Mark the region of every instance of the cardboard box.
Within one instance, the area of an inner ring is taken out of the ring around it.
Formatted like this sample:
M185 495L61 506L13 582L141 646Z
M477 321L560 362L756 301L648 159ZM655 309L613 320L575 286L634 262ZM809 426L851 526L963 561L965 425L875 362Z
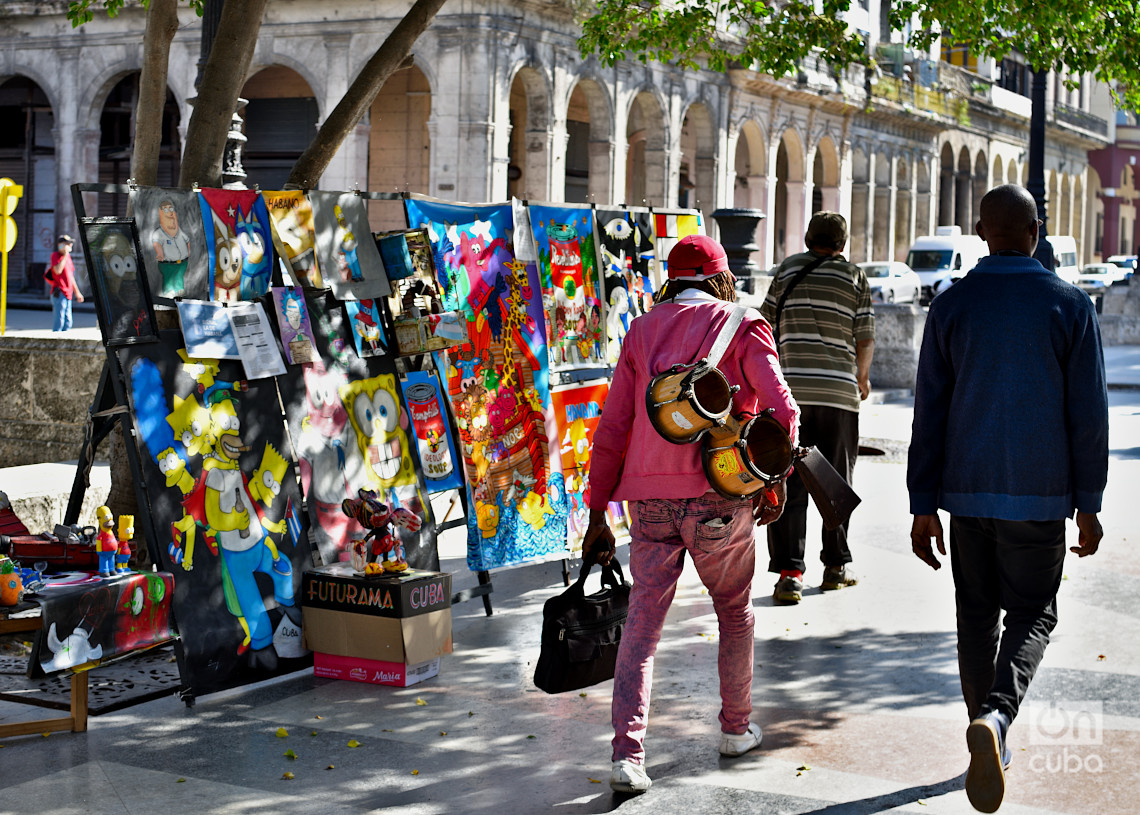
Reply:
M396 663L351 657L345 657L318 652L314 653L314 675L320 677L387 685L407 687L438 675L441 661L439 657L417 664Z
M446 608L406 618L381 617L303 605L303 627L305 647L313 651L343 657L353 657L386 662L416 665L452 651L451 624L451 608Z
M303 608L320 608L370 616L394 618L407 618L451 608L451 574L410 569L399 573L388 573L374 577L359 576L348 563L335 563L318 567L303 574L301 600Z

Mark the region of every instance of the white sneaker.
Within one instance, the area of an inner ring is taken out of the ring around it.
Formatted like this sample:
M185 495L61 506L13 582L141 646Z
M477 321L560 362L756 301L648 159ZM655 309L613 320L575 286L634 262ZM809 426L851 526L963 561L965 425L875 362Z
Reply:
M744 754L759 746L763 736L760 726L754 723L750 723L746 732L738 735L723 733L719 748L719 754L730 757L736 757Z
M643 793L650 789L652 782L643 765L635 764L628 760L619 760L612 763L610 786L614 791L626 793Z

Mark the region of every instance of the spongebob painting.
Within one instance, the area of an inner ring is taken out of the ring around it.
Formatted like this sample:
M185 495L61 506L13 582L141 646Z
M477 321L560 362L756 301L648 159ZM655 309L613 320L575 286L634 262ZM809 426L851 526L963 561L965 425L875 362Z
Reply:
M355 381L340 387L340 394L354 432L358 451L361 456L359 474L355 480L364 480L381 489L417 483L408 438L409 421L402 409L395 375L381 375L367 379Z

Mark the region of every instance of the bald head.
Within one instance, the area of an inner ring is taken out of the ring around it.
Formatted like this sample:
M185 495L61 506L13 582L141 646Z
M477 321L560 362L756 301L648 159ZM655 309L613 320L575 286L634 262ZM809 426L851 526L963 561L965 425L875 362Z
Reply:
M989 245L991 253L1012 249L1032 256L1036 247L1038 235L1038 225L1036 204L1031 194L1023 186L1008 184L991 189L981 200L976 231Z

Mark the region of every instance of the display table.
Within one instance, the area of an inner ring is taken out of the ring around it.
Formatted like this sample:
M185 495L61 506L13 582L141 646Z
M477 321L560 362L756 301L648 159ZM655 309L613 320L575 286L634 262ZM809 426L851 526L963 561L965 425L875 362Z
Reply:
M176 637L171 625L170 600L173 589L173 575L164 572L128 573L102 579L96 574L74 572L48 577L45 586L38 594L13 607L0 608L0 634L36 632L28 667L28 676L32 677L71 672L70 716L0 725L0 737L68 730L81 733L87 729L88 707L88 683L87 672L107 662L169 642Z

